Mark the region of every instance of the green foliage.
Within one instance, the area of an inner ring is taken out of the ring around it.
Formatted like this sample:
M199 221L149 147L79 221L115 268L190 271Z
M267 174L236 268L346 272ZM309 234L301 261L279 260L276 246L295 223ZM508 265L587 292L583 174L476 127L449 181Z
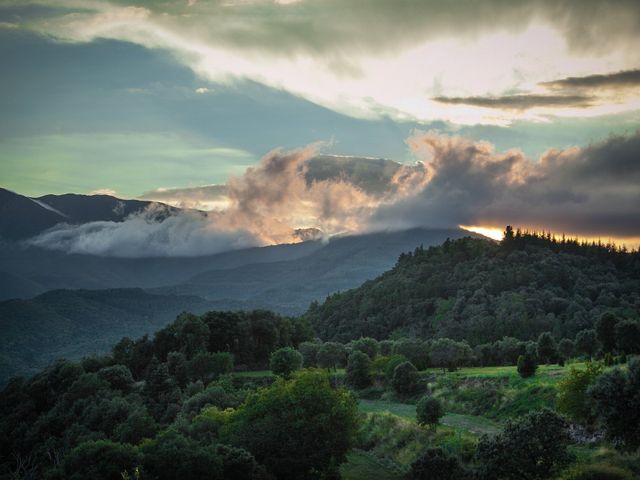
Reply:
M395 367L391 383L394 390L401 395L409 395L413 394L417 391L418 383L418 372L415 366L410 362L404 362Z
M346 349L344 345L336 342L326 342L319 348L317 355L317 363L319 368L336 369L345 366L346 360Z
M636 477L629 470L616 466L605 464L595 464L593 465L588 465L575 467L571 469L560 478L560 480L632 480Z
M526 353L518 357L517 364L517 370L519 375L523 378L527 378L532 377L535 373L538 367L536 359L531 353Z
M618 350L627 354L636 354L640 353L640 321L626 320L618 323L615 328L616 340Z
M547 364L551 363L557 356L557 346L555 341L550 332L544 332L538 337L537 346L537 354L539 359L542 363Z
M461 480L467 477L467 474L462 467L457 457L450 455L441 448L428 448L421 456L418 460L411 464L411 469L405 478L408 480Z
M64 478L71 480L84 480L89 478L97 480L121 480L121 472L128 470L133 471L140 463L141 457L137 448L131 445L117 443L107 440L85 441L76 446L65 458L62 467Z
M559 393L557 406L559 411L578 423L589 424L594 420L591 401L587 395L587 390L589 387L602 372L602 367L599 363L593 362L587 362L585 369L579 369L572 366L568 374L558 384Z
M126 392L130 389L133 384L133 378L129 369L123 365L114 365L112 366L103 368L98 371L98 377L103 380L109 383L112 388Z
M287 378L295 371L300 369L302 367L303 359L302 355L296 350L290 347L285 347L277 350L270 355L270 368L273 373Z
M301 354L303 358L303 366L306 368L313 367L317 367L317 355L322 345L320 342L311 342L307 341L299 344L298 350Z
M469 362L473 356L473 352L466 342L459 342L446 338L441 338L430 343L429 350L429 357L433 366L444 368L454 371L460 366Z
M368 337L361 337L358 339L350 342L351 349L359 351L364 353L372 360L374 360L378 354L379 348L378 342L374 338Z
M575 347L574 343L571 339L565 338L558 341L558 352L561 358L566 360L572 358L574 355Z
M419 369L422 370L428 367L429 357L427 345L419 339L415 338L402 338L395 341L393 347L393 355L401 355L405 357Z
M598 339L602 347L603 352L608 353L612 353L616 348L616 326L620 320L618 316L611 312L604 312L597 321L595 327Z
M351 447L357 424L357 408L355 400L347 391L333 389L330 385L328 375L320 371L306 371L299 372L291 381L279 379L269 388L259 390L249 396L246 402L232 416L225 435L233 443L246 448L279 479L290 479L309 478L313 472L326 473L335 472Z
M604 428L608 437L626 449L634 449L640 447L640 358L634 358L629 362L627 371L616 368L599 376L593 385L588 388L587 393L589 399L593 404L594 412Z
M568 437L564 420L552 411L547 409L530 413L517 422L508 422L503 431L494 437L483 436L478 444L477 451L477 456L480 466L480 478L490 480L539 480L548 479L567 465L572 460L567 450Z
M346 371L346 378L347 384L358 390L371 386L372 380L370 371L371 365L371 361L368 355L359 350L354 350L349 356Z
M586 329L581 331L576 335L575 342L575 349L577 353L585 355L590 358L595 354L598 349L598 343L596 331L593 329Z
M547 235L515 233L512 247L504 248L490 241L468 238L446 242L440 247L420 248L401 256L393 269L357 288L329 296L325 302L309 310L305 315L321 337L329 340L348 341L364 335L379 339L406 336L424 338L444 337L459 341L465 340L473 346L495 342L506 336L535 341L542 332L553 332L555 339L574 338L579 331L592 328L603 313L610 310L622 318L632 316L627 306L636 304L635 295L640 289L640 272L637 267L637 252L627 253L607 246L581 245L573 240L555 240ZM421 364L402 351L420 369ZM523 351L511 359L512 366Z
M436 398L427 395L422 397L418 402L416 406L416 417L419 424L424 425L429 425L434 426L438 424L445 413L442 403Z
M403 355L396 354L389 357L384 367L385 377L386 375L387 380L391 381L393 377L396 367L401 364L409 361L408 358Z

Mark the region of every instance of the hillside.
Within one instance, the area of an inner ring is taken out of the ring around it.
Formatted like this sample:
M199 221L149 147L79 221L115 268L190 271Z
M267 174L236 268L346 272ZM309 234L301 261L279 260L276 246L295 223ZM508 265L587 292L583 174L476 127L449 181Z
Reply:
M105 352L123 336L139 337L146 333L152 334L174 319L180 312L187 311L199 313L215 308L234 308L233 304L222 305L193 296L152 295L139 289L115 289L101 291L79 290L74 291L64 290L51 291L30 300L11 300L0 302L0 383L4 383L9 377L19 374L32 374L57 358L75 359L87 354Z
M194 294L210 299L231 299L244 302L251 308L268 308L284 314L297 315L302 314L312 301L322 300L332 293L355 287L391 268L400 254L412 250L418 245L438 245L448 238L459 238L466 233L461 230L443 230L413 229L399 232L382 232L333 238L320 248L298 258L259 264L249 263L234 268L210 270L199 274L181 284L155 290L156 292L176 294Z
M313 304L305 315L322 338L345 341L365 335L383 339L389 336L414 335L425 338L444 337L468 341L473 345L497 340L507 335L525 340L536 338L541 332L550 331L558 338L573 337L580 330L592 327L596 319L606 310L614 310L623 317L640 317L640 257L638 253L625 253L606 246L579 245L574 241L557 241L532 235L519 235L509 244L469 238L446 242L441 247L419 248L410 254L402 255L394 268L356 289L332 295L322 304Z

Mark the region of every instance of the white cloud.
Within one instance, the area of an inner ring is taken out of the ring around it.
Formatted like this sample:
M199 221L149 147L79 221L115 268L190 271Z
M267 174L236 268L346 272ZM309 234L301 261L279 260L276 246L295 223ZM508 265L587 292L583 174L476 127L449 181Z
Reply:
M620 19L618 29L628 37L617 35L607 16L593 18L588 29L609 34L599 43L627 40L628 46L603 51L595 40L584 35L591 43L578 48L572 27L581 17L580 11L567 7L567 13L544 2L513 6L489 4L473 18L471 12L451 11L448 16L437 3L417 3L414 19L401 9L371 4L358 12L348 6L331 2L317 3L317 11L303 3L270 6L286 10L287 15L269 12L269 2L242 2L221 6L196 4L184 12L175 6L153 11L153 3L149 8L93 3L94 10L68 14L34 24L34 28L69 41L90 41L97 38L111 38L168 50L207 81L230 85L240 79L248 79L290 92L344 114L365 118L387 115L397 119L448 120L462 124L487 123L503 125L518 119L544 120L547 114L583 115L584 109L574 111L548 107L524 111L493 110L479 107L447 105L429 100L434 96L501 95L512 91L537 90L537 83L563 77L621 70L640 62L640 52L631 46L637 38L623 16L624 8L610 9L610 15ZM637 109L637 103L622 102L613 106L605 104L594 115ZM196 92L206 93L203 86Z

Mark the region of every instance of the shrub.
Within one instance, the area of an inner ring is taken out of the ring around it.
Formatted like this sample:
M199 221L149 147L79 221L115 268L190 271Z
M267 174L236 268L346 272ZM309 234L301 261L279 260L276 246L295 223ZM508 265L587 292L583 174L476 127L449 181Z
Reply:
M619 467L605 464L597 464L593 465L581 466L573 468L561 477L561 480L633 480L634 476L630 471Z
M414 365L410 362L405 362L395 366L392 382L392 386L397 393L407 395L413 394L417 389L418 375L418 371Z
M346 371L346 380L348 384L354 388L359 390L370 386L372 382L370 370L371 362L369 356L361 351L355 350L349 355Z
M592 423L594 418L591 406L591 401L586 393L588 388L602 372L602 368L600 364L591 362L587 362L585 369L578 369L572 366L567 376L558 383L559 394L557 405L560 412L568 416L573 420L582 423Z
M410 361L404 355L400 355L396 354L389 357L384 368L385 368L385 375L390 382L393 378L394 372L396 367L401 364Z
M477 449L477 459L480 465L479 472L481 479L492 480L496 479L505 480L540 480L550 478L568 464L572 458L567 451L568 437L564 420L552 410L544 409L530 413L517 422L508 422L503 431L494 437L484 436L480 439Z
M291 374L293 372L300 369L302 365L303 357L298 351L290 347L284 347L273 352L270 356L270 369L274 374L288 378Z
M519 374L522 378L528 378L534 375L538 367L535 357L531 353L526 353L518 357L517 364L517 370Z
M640 390L640 358L635 358L630 361L626 372L618 368L600 375L594 383L587 389L587 395L592 402L595 414L602 424L608 437L627 449L632 449L640 446Z
M406 476L406 480L460 480L466 477L466 473L461 466L457 457L451 456L441 448L428 448L417 461L411 464L410 470Z
M444 408L439 400L431 396L423 396L417 404L416 409L417 420L420 425L430 425L434 426L438 424L442 416L444 416Z

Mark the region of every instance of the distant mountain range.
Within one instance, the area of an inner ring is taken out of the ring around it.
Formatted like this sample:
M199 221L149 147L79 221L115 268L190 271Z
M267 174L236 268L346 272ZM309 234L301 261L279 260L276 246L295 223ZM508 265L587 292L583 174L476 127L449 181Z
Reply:
M117 222L149 206L150 202L123 200L104 195L49 195L33 199L5 190L0 190L0 234L4 239L0 245L0 301L0 357L0 381L11 374L35 371L56 356L77 357L87 353L101 351L123 335L137 336L153 332L170 321L181 311L202 311L210 309L243 309L266 308L288 315L302 314L313 300L323 301L329 294L356 287L391 268L401 253L414 250L417 245L438 245L448 238L457 238L470 234L462 230L439 230L419 229L337 237L325 242L319 240L238 250L198 257L118 258L68 253L26 245L22 240L52 227L59 222L82 223L99 220Z

